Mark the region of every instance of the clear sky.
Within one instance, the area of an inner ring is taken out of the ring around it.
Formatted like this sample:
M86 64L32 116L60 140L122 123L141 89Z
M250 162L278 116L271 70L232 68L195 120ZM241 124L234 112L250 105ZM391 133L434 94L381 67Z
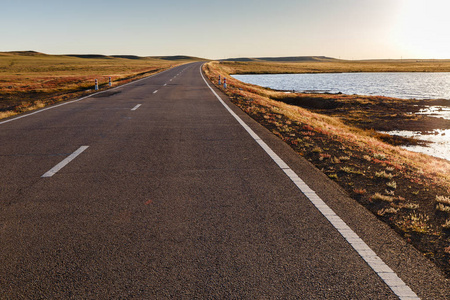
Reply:
M108 0L77 0L73 1L55 0L0 0L0 51L31 50L52 54L125 54L145 56L182 54L214 59L236 57L289 56L319 55L345 59L410 58L450 58L450 0L240 0Z

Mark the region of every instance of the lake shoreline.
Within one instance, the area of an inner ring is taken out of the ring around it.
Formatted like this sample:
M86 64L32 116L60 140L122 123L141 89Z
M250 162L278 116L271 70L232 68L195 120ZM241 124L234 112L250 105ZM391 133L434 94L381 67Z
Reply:
M448 153L448 143L450 128L450 119L422 113L431 107L438 107L450 110L450 101L444 100L423 100L403 99L375 96L298 94L289 94L287 101L281 100L286 103L309 109L317 113L339 118L346 124L366 130L374 131L373 135L383 141L396 146L400 146L408 150L428 154L440 158L450 160ZM311 106L307 103L321 104L321 108Z
M281 98L274 97L274 100L281 101L288 104L303 107L319 113L340 118L344 122L358 127L363 129L381 131L408 130L426 133L438 129L450 129L450 120L443 118L434 117L427 114L417 114L433 106L444 107L450 109L450 101L437 99L426 100L404 99L380 96L369 96L337 94L288 93L285 97Z
M235 79L269 89L282 95L271 99L312 110L318 113L338 118L346 124L366 130L371 130L379 132L378 138L393 145L400 146L412 151L419 152L450 160L450 94L445 87L450 81L450 73L446 72L432 73L419 73L415 75L405 72L397 72L397 74L375 73L366 72L359 75L349 74L316 74L305 76L304 74L240 75L231 76Z

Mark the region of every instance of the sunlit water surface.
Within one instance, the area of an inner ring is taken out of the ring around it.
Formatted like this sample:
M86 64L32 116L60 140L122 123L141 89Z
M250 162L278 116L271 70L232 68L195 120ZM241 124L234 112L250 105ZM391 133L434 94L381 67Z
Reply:
M278 90L301 92L311 92L334 93L365 95L375 95L408 99L450 99L450 73L418 73L344 73L296 74L239 75L232 75L237 79L244 82ZM401 131L385 132L391 134L415 138L432 142L429 146L413 146L403 147L409 150L423 153L450 160L450 130L436 130L428 135L421 132ZM450 107L431 106L418 113L450 120Z

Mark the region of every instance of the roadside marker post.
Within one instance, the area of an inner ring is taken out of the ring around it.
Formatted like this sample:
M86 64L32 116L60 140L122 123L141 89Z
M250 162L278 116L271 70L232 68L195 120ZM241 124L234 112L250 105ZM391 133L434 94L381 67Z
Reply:
M98 81L99 80L95 79L95 89L97 92L98 88Z
M109 78L109 87L113 86L112 85L112 81L110 76Z
M221 76L219 74L218 84L221 85Z
M227 89L227 85L226 78L225 76L223 80L223 85L224 89Z

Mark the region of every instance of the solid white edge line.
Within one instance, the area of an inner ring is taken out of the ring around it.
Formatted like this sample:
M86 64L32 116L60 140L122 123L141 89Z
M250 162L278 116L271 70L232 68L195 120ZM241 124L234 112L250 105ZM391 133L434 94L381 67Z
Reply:
M45 108L29 113L8 119L9 120L0 121L0 125L7 123L27 117L43 112L49 110L62 106L73 103L101 94L105 92L111 91L136 83L164 73L173 69L174 68L171 68L164 71L145 77L138 80L127 83L116 87L105 90L100 92L94 93L84 97L66 102Z
M94 95L95 94L88 96L74 100L63 103L46 108L23 115L7 120L3 121L0 121L0 125L10 122L20 119L36 114L52 109L69 104L83 100ZM98 94L97 92L96 94Z
M136 106L131 109L131 111L134 111L138 109L142 104L137 104Z
M373 270L400 299L420 299L397 275L390 267L386 265L366 243L338 216L311 188L261 139L237 114L233 112L229 106L223 101L206 80L202 73L202 67L200 67L200 74L206 84L220 102L226 109L244 128L252 137L266 152L285 173L294 183L298 188L314 205L336 229Z
M51 177L54 175L69 163L73 160L79 155L86 150L89 146L81 146L81 147L66 158L47 172L43 175L40 177L45 178Z

